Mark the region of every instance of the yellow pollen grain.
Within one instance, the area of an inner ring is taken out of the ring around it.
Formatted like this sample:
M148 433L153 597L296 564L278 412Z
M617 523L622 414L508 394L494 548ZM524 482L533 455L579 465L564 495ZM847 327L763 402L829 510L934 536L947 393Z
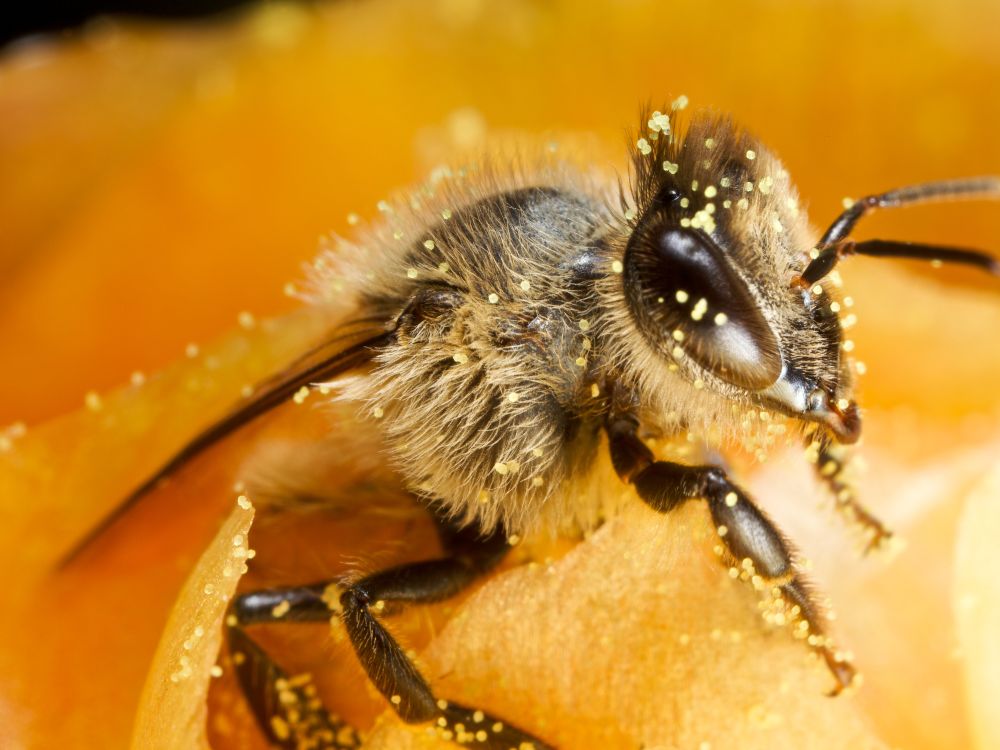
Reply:
M287 740L290 736L290 729L288 724L282 717L274 715L270 720L271 728L276 738L282 741Z
M353 226L357 225L360 221L360 216L356 213L352 212L347 215L346 220L349 225Z
M517 402L520 398L520 394L516 392L512 392L508 394L507 398L509 402L513 403Z
M749 202L747 198L742 198L737 201L737 207L741 209L747 209L749 206Z
M423 244L424 248L428 250L432 250L435 248L435 244L433 240L429 239L423 242Z
M402 240L404 236L404 234L402 230L395 230L393 233L393 238L396 240Z
M582 357L578 357L575 361L575 364L580 367L585 367L587 363L585 358L581 356Z
M84 401L85 405L88 410L96 412L102 409L103 403L100 395L95 391L90 391L85 394Z
M310 390L308 386L302 386L293 396L293 401L297 404L302 404L307 399L310 394Z
M450 266L447 262L443 262L438 265L438 271L442 273L448 273L450 270Z
M686 208L689 207L690 203L689 199L686 197L682 197L679 203L682 208Z
M442 219L446 221L452 218L452 211L449 209L444 209L441 213Z
M678 342L682 342L685 338L683 331L679 329L675 329L672 333L673 339Z
M499 297L496 293L492 293L488 295L488 300L490 304L497 304L499 301Z
M703 380L697 377L693 382L693 387L697 390L702 390L705 384Z
M585 319L581 319L579 322L579 329L584 332L589 330L591 326L589 320Z
M691 187L691 188L693 192L697 192L699 188L699 184L698 180L692 180Z
M846 399L841 398L837 402L838 409L845 410L850 406L850 402Z
M644 155L648 155L653 150L646 138L639 138L637 142L637 147L640 153Z
M375 407L372 411L373 418L380 419L384 416L384 411L382 407Z
M377 210L383 213L392 213L392 208L389 203L385 200L381 200L376 203Z
M720 326L725 325L728 321L728 317L725 313L721 312L715 315L713 320L714 320L715 325Z
M708 308L708 304L706 298L699 298L691 312L691 317L696 321L700 321L704 316Z
M848 209L853 206L855 202L852 198L848 197L843 197L841 203L843 208Z
M289 612L291 608L290 602L287 600L283 600L277 605L271 609L271 616L275 618L280 618Z
M845 352L850 352L854 350L855 344L853 340L848 339L843 342L842 347Z
M418 277L418 273L417 269L413 268L409 268L406 272L407 277L410 279L415 279Z
M726 525L721 525L717 528L717 532L720 537L724 537L728 534L728 529Z
M680 359L683 355L683 350L678 346L674 346L671 352L672 356L676 359Z
M401 704L401 696L399 695L392 695L390 699L391 704L397 705L397 706Z
M752 181L747 181L744 185L744 190L747 192L752 192L754 188L754 185Z
M685 303L689 300L689 295L686 291L682 290L678 290L675 294L675 299L680 303Z
M509 472L508 466L504 463L498 462L493 467L494 471L502 476L506 476Z
M673 101L671 105L671 109L676 111L685 109L689 103L689 98L685 95L681 95Z
M248 510L252 508L252 505L248 498L244 495L239 495L237 498L237 504L241 509Z
M622 262L618 260L614 260L612 263L612 271L617 274L623 273L623 266Z
M717 193L717 189L714 185L710 185L704 189L704 194L706 198L711 198L715 197Z
M456 363L461 364L467 363L469 359L468 355L462 352L458 352L453 355L453 359Z
M738 500L738 495L734 492L730 492L726 494L724 501L727 507L733 507L737 504Z
M600 396L600 390L599 385L595 383L591 385L591 397L596 398Z
M525 279L520 282L519 286L524 292L530 291L531 285L529 281Z
M663 170L670 174L677 174L679 168L679 164L668 161L663 161Z
M754 150L747 150L746 153L746 158L749 160L753 160L756 158L756 154Z

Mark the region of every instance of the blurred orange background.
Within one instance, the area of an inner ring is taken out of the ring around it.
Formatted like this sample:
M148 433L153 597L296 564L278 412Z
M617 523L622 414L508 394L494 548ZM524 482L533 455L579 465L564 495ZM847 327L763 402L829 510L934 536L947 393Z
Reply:
M40 637L38 672L16 646L0 658L11 678L8 702L0 685L0 745L30 737L27 747L125 747L148 662L177 589L218 523L219 503L178 519L150 510L145 526L162 532L155 541L134 533L120 551L58 582L43 605L28 593L52 558L100 512L88 500L112 501L143 472L134 466L121 477L79 446L95 425L85 413L46 423L83 407L85 392L106 392L184 358L189 343L217 352L231 370L202 401L172 402L186 375L174 365L131 433L162 432L133 446L121 437L108 460L127 465L128 451L154 457L196 427L204 408L217 408L300 346L308 334L287 325L251 340L252 357L230 339L213 348L246 311L261 321L299 308L285 293L328 231L349 235L348 213L372 220L377 200L421 178L449 155L474 151L487 133L592 133L623 170L625 138L641 104L687 95L692 105L733 113L783 158L817 226L834 218L843 198L931 179L1000 172L1000 4L987 0L788 2L616 2L441 0L423 3L375 0L307 5L271 3L208 24L94 23L77 34L14 45L0 56L0 267L0 425L27 424L26 450L7 485L0 471L0 561L10 572L11 619L5 638ZM861 321L853 336L871 374L862 384L865 406L942 423L951 446L974 442L995 425L1000 393L983 373L996 373L997 345L961 316L995 291L995 285L971 272L857 259L844 272ZM972 202L892 212L865 221L858 234L1000 249L1000 210ZM74 474L57 501L25 491L57 482L69 456ZM927 748L969 739L960 722L928 740ZM137 554L148 558L111 584L102 582ZM898 717L881 716L890 738L899 738ZM51 735L19 734L21 725L46 726ZM933 445L904 446L923 461ZM110 629L101 606L121 618ZM65 621L77 622L79 633L67 636ZM948 307L949 293L970 302ZM195 489L226 485L197 479Z

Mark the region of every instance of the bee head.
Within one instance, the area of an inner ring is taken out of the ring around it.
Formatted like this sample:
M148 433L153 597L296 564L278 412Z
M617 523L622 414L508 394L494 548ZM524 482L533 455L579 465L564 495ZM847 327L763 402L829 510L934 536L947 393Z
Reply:
M850 395L851 375L841 358L842 336L834 290L829 283L805 289L790 283L808 262L809 234L785 170L761 145L728 122L708 117L697 118L683 138L654 113L649 122L661 124L655 144L640 138L636 155L636 207L622 262L624 294L633 322L663 367L705 390L714 391L730 400L777 411L807 422L822 423L840 442L854 442L860 434L860 419Z

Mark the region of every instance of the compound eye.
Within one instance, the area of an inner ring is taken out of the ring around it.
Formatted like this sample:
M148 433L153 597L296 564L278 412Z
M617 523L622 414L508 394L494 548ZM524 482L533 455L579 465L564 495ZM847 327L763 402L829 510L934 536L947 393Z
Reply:
M657 228L647 231L641 226L632 237L625 258L625 281L627 296L643 332L665 344L670 350L679 345L686 355L724 381L749 390L762 390L776 382L781 373L781 360L776 337L741 279L730 267L717 245L701 232L675 227Z

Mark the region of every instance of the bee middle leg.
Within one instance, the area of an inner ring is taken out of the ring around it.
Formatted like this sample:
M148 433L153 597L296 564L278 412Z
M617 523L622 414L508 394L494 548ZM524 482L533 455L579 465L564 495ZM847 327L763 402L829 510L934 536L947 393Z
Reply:
M667 513L688 500L704 499L707 503L718 534L729 559L741 578L752 581L758 588L768 588L782 602L812 649L823 659L836 680L834 696L853 683L856 675L853 666L834 649L820 621L821 609L810 594L809 586L795 568L792 548L766 515L758 508L743 490L730 480L724 470L714 466L689 466L657 460L638 436L639 420L629 412L612 412L606 423L613 466L621 479L633 485L641 499L656 511Z
M234 600L229 621L230 650L243 656L236 664L236 674L259 725L271 741L286 749L299 747L295 734L304 725L308 737L340 738L341 744L317 745L332 748L359 748L357 734L323 709L313 694L287 677L245 633L245 626L279 622L318 622L339 616L355 651L370 680L404 721L411 723L436 722L444 737L490 750L527 746L539 750L550 747L523 731L481 711L456 703L437 699L432 689L377 616L403 603L431 603L454 596L497 564L511 548L502 530L483 536L477 527L454 528L446 521L438 520L445 555L441 558L396 566L365 577L342 589L336 580L303 586L269 589L242 594ZM289 716L284 706L291 706L299 713Z

